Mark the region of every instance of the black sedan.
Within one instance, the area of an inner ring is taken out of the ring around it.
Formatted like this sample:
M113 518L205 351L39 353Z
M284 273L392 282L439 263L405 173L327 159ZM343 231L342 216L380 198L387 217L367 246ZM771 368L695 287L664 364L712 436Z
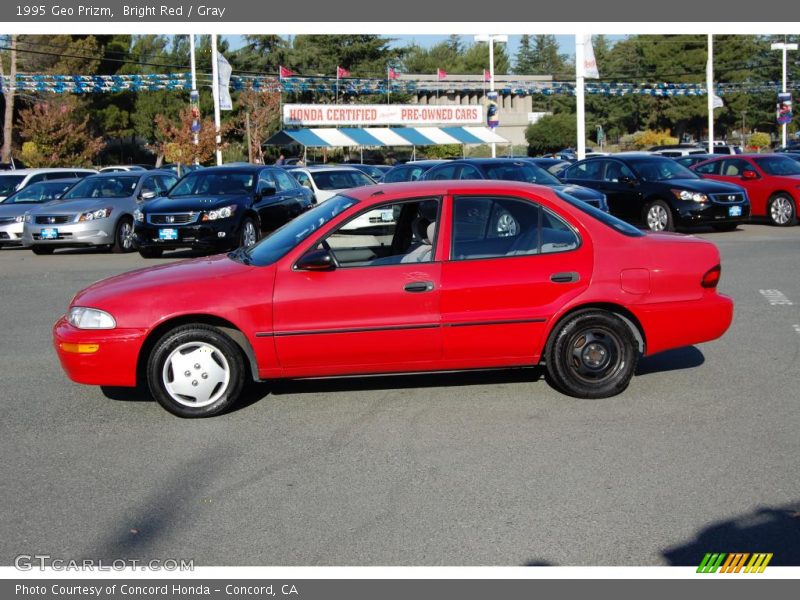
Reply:
M264 232L274 230L312 206L311 194L283 169L269 166L218 167L191 172L179 181L166 197L149 202L135 213L134 244L144 258L158 258L166 249L189 248L211 251L222 251L254 244Z
M501 158L493 159L467 159L450 161L430 168L423 176L423 180L456 180L479 179L517 181L542 185L559 190L602 210L608 212L605 195L593 189L579 185L565 184L549 172L525 159L505 159Z
M635 153L624 155L592 158L580 161L567 168L562 179L567 182L591 187L606 194L611 214L634 223L642 223L652 231L672 231L678 226L708 224L719 230L735 229L738 223L746 221L750 214L750 204L746 191L738 185L702 179L670 158Z
M537 157L532 158L524 159L546 170L557 177L559 177L562 172L575 161L571 161L557 158Z
M395 166L385 174L381 182L384 183L393 183L414 181L421 180L425 172L434 166L448 162L450 161L433 159L431 160L409 161L409 162Z

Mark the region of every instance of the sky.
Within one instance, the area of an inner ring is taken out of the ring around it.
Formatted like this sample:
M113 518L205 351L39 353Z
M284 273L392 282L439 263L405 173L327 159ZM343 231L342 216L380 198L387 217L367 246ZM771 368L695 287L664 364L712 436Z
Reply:
M428 48L448 39L450 35L421 35L417 36L405 35L390 36L395 40L391 45L395 47L403 47L415 43L423 47ZM575 51L575 36L571 35L556 35L555 37L559 45L561 54L566 54L572 57ZM508 43L507 53L512 60L517 52L521 35L510 35ZM244 44L244 38L241 36L226 36L231 48L236 49L240 47ZM623 35L606 35L607 39L613 43L626 37ZM472 36L462 35L461 38L465 44L472 44Z

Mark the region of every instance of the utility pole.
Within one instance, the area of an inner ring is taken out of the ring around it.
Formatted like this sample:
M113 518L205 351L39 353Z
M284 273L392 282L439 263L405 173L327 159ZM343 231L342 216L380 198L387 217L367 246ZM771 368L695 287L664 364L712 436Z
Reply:
M792 50L798 50L798 43L789 43L783 42L781 43L775 43L771 44L771 50L782 50L782 93L787 93L787 51ZM782 146L787 146L787 125L785 122L782 126Z
M5 108L3 130L3 143L1 156L2 162L12 163L11 157L13 130L13 126L14 104L16 87L17 61L17 35L10 35L10 57L9 84L8 89L4 91L5 101Z
M713 101L714 97L713 80L713 38L712 34L708 34L708 50L707 61L706 78L708 121L708 153L713 155L714 149L714 112Z
M488 42L489 56L490 92L494 92L495 88L494 73L495 69L494 60L494 50L493 46L495 42L506 43L508 40L508 36L504 34L495 34L491 35L487 34L474 35L474 41L479 42ZM496 158L496 142L491 142L491 154L492 158Z

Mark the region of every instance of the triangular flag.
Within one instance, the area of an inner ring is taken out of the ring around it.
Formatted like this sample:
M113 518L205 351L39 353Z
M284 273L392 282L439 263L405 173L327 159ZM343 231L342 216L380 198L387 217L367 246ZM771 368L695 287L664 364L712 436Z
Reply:
M447 75L446 71L440 68L438 69L437 70L437 76L439 81L446 79Z
M337 78L343 78L348 77L350 76L350 72L346 69L339 66L337 66Z
M296 75L297 74L293 71L285 67L281 66L279 66L279 76L280 78L287 77L291 77Z
M488 82L492 79L491 78L490 72L484 69L483 74L483 80L484 82Z
M388 68L388 73L387 75L388 79L393 80L399 79L399 75L395 69L391 67Z

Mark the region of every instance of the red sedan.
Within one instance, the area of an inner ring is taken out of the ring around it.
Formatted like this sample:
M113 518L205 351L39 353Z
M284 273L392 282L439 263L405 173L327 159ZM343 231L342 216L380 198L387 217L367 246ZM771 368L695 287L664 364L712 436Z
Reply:
M578 200L545 187L500 181L435 181L359 188L321 203L248 249L131 272L98 282L77 294L67 312L54 326L54 344L68 377L79 383L110 386L135 386L146 381L153 396L168 410L184 418L218 414L235 402L247 380L506 367L545 364L555 387L568 395L598 399L623 392L631 379L639 356L716 339L726 331L732 320L733 302L715 290L720 276L720 256L715 244L679 234L647 234Z
M694 165L690 168L705 178L734 183L745 188L751 203L751 216L765 217L774 225L787 226L796 224L798 200L800 200L800 163L788 157L778 154L750 154L742 155L721 156Z

